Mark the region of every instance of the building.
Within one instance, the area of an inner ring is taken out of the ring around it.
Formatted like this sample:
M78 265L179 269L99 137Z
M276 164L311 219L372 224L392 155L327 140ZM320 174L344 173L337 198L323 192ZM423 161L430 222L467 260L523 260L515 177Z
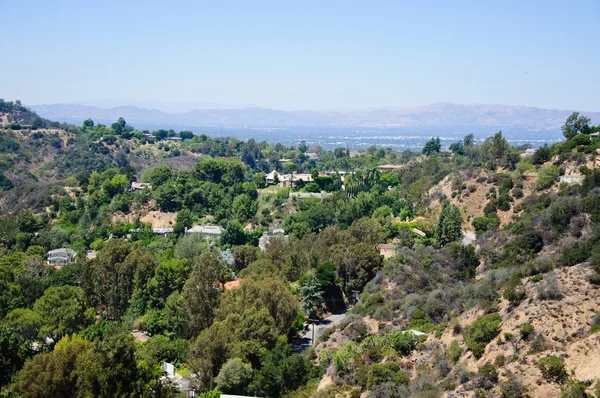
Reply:
M283 187L290 187L294 184L298 182L302 182L306 183L314 181L311 174L305 174L299 173L297 174L284 174L279 176L279 185Z
M131 184L131 189L134 190L143 190L147 188L149 189L151 188L151 184L147 183L133 182Z
M527 148L521 155L521 157L529 156L534 154L536 151L536 149L532 148Z
M310 160L312 160L317 161L319 158L317 153L311 152L306 152L304 155Z
M392 244L378 244L374 247L379 250L381 257L382 255L385 259L390 258L396 255L397 246Z
M595 138L599 138L600 136L600 132L597 132L593 133L589 134L589 135L591 139Z
M155 138L154 135L153 135L149 133L145 133L144 135L143 133L143 138L146 139L153 139Z
M376 168L381 172L392 172L396 170L404 168L404 166L402 165L397 165L388 164L384 165L381 165Z
M172 141L182 141L182 138L178 137L168 137L167 140Z
M197 225L185 231L185 235L200 234L203 238L214 239L218 239L221 237L223 230L220 226Z
M48 252L48 259L47 261L48 265L56 265L60 266L68 264L75 262L76 254L74 250L67 248L60 248L58 249L52 250Z
M164 237L168 237L173 235L173 228L152 228L152 232L153 234L160 235Z

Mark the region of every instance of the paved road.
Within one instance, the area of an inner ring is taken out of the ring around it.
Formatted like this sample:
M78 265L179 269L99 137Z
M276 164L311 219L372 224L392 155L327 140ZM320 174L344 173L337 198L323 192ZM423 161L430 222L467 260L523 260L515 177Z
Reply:
M334 314L322 320L317 324L314 325L314 332L315 340L327 329L332 327L338 324L346 316L346 312L338 314ZM301 352L307 349L313 345L312 337L313 333L313 324L305 324L305 328L306 332L301 337L297 339L293 342L294 352Z

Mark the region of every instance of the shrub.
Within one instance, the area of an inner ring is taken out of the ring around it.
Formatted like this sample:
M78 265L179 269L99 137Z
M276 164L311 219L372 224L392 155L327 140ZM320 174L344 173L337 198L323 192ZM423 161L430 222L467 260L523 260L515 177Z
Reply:
M572 266L580 263L586 261L590 257L592 246L586 242L577 242L572 246L564 249L561 259L561 264L565 266Z
M524 298L525 300L526 294L526 292L520 287L513 286L509 286L504 290L503 297L509 301L511 305L515 306L521 303Z
M539 287L537 297L541 300L556 300L561 298L562 294L557 281L553 276L549 276Z
M600 274L598 273L593 273L589 278L590 283L596 285L600 285Z
M551 347L549 343L546 340L543 335L539 334L536 334L535 338L532 340L530 349L527 354L532 354L542 352L550 349Z
M523 324L519 326L519 331L523 340L527 340L532 334L534 331L535 330L533 325L529 324Z
M400 369L400 366L395 362L390 361L382 363L377 363L371 366L368 373L367 380L367 387L370 391L375 386L386 384L391 384L395 386L402 385L407 385L409 381L408 375Z
M488 343L494 339L498 335L500 331L499 327L502 321L501 316L497 313L491 313L478 317L468 329L465 340L467 345L477 359L479 359L483 354Z
M527 270L529 275L535 275L549 272L553 270L554 266L553 262L551 258L546 256L540 256L542 257L537 257L527 263Z
M413 350L417 348L419 340L412 332L397 332L390 335L390 341L393 348L399 353L405 356L409 355Z
M482 233L489 230L496 230L500 224L500 220L498 218L486 217L475 217L472 222L472 224L475 229L477 233Z
M595 316L592 321L592 326L590 332L591 333L595 333L599 331L600 331L600 312L598 312Z
M509 373L505 382L501 384L501 390L502 398L522 398L526 396L524 387L521 382L517 379L515 375Z
M569 380L562 384L560 389L561 391L561 398L587 398L588 396L585 391L586 385L578 381L573 380Z
M536 183L536 189L541 190L548 188L553 185L558 178L561 174L561 169L557 166L549 166L541 169L538 175Z
M564 359L556 356L546 356L548 357L541 358L538 362L538 366L541 371L543 376L547 381L560 383L566 379L567 377L566 367Z
M496 366L490 363L486 363L480 368L477 376L474 382L477 389L478 388L482 388L488 390L494 387L494 386L498 381L498 372Z
M452 363L457 363L460 358L462 355L462 349L459 344L457 340L453 340L446 351L446 354Z

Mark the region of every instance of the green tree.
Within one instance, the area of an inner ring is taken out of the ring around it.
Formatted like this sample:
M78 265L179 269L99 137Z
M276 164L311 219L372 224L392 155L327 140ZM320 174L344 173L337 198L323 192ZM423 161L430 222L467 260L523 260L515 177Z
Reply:
M192 213L188 208L184 208L178 211L175 219L174 232L177 233L183 233L187 229L192 228L194 218Z
M218 389L229 394L245 394L247 387L251 380L253 371L251 365L242 361L240 358L232 358L223 365L215 380Z
M162 164L156 166L152 169L143 173L142 180L145 182L150 183L153 189L155 189L162 185L166 183L170 180L172 176L172 170L168 165Z
M19 371L31 353L30 351L29 344L20 336L12 331L6 326L0 325L0 389L10 381L13 374Z
M190 269L188 261L185 259L181 260L169 260L161 262L156 268L153 277L147 282L147 293L152 303L155 307L162 308L165 304L168 297L175 291L180 291L183 287L188 276Z
M458 207L445 203L441 213L439 217L436 232L436 237L438 241L442 246L450 242L459 241L462 237L462 216Z
M466 334L465 339L467 345L472 352L474 356L478 359L484 354L487 344L493 340L500 332L500 325L502 320L499 314L495 312L478 317L469 327Z
M249 220L256 212L256 207L253 202L249 195L245 194L237 195L233 201L232 210L233 214L239 222L243 223Z
M34 310L44 321L43 325L40 330L40 337L50 336L56 340L64 335L78 332L94 321L94 314L93 309L86 307L83 291L72 286L56 286L47 289L42 297L35 302L34 306Z
M424 146L422 150L422 153L426 155L431 155L434 153L439 153L441 149L441 145L440 138L438 137L436 138L431 138Z
M580 112L573 112L566 120L564 125L561 127L563 134L568 140L572 138L583 131L589 129L590 118L584 116L580 116ZM585 128L587 125L588 129Z
M304 279L301 286L302 304L302 308L305 313L311 317L315 315L320 308L323 302L323 294L321 285L315 276L311 275L302 279Z
M220 258L219 252L217 248L212 248L205 251L195 260L190 277L186 282L183 289L183 294L184 308L187 314L189 322L189 327L193 334L196 335L211 324L214 318L214 312L219 302L221 291L217 282L223 279L223 270L224 266Z

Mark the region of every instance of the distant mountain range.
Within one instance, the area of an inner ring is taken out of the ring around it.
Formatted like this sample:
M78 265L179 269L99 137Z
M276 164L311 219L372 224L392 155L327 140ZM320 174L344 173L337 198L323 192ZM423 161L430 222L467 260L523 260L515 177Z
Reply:
M398 109L376 109L345 111L313 111L307 110L289 111L252 107L237 109L196 109L181 113L168 113L155 109L146 109L133 106L123 106L111 108L102 108L94 106L67 104L37 105L30 107L41 116L53 120L71 122L80 122L89 118L97 122L106 123L116 121L120 116L135 127L136 122L160 125L223 126L285 127L294 126L356 126L377 128L402 127L517 127L526 131L558 130L573 110L554 110L523 106L512 106L475 104L467 105L451 103L436 103L426 106ZM580 112L596 123L600 123L600 112Z

